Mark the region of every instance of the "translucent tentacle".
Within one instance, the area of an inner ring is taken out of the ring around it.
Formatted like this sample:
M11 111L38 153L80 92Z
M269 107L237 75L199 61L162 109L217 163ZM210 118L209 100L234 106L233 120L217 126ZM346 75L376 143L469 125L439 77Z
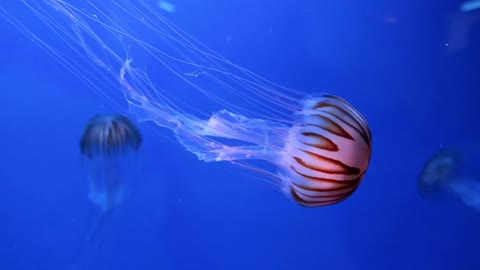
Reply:
M183 118L182 124L175 130L175 134L178 141L189 151L195 154L199 159L207 162L216 161L230 161L246 159L258 159L270 161L277 160L284 143L282 134L288 132L288 128L286 125L260 119L250 119L244 116L232 113L226 110L222 110L212 115L208 120L200 121L193 118Z

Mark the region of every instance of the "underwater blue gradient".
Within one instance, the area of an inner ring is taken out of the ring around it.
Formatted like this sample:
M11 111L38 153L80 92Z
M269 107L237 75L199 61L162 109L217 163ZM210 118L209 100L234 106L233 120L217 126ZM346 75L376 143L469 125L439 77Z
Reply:
M449 16L458 10L462 1L387 1L319 0L287 1L170 0L176 7L175 13L165 15L189 33L234 62L278 83L310 93L326 91L344 97L363 113L372 128L374 150L370 167L364 181L352 197L337 205L314 209L300 207L245 176L245 171L226 163L208 164L199 161L174 141L171 134L147 124L139 125L145 137L140 157L143 174L134 187L134 195L122 207L102 236L103 245L94 269L136 270L147 269L229 269L295 270L304 269L388 270L405 269L480 269L478 256L480 215L457 202L436 202L422 199L417 193L417 179L424 162L442 146L469 139L479 140L480 92L480 31L477 25L467 48L454 54L446 52L445 39ZM91 116L100 112L117 112L12 26L0 20L2 103L0 109L0 193L0 270L59 270L68 269L84 236L88 204L86 180L82 174L79 141L84 125ZM14 14L28 20L28 12L18 4Z

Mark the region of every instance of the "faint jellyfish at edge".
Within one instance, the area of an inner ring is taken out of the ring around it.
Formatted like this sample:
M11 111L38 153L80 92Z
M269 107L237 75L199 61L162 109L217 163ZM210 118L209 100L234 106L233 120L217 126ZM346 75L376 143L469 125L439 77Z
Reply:
M425 164L420 176L418 183L419 192L422 197L429 198L437 197L442 195L452 195L456 198L461 200L464 204L476 210L480 210L480 173L478 169L478 165L480 161L480 145L477 143L458 145L447 147L434 154Z

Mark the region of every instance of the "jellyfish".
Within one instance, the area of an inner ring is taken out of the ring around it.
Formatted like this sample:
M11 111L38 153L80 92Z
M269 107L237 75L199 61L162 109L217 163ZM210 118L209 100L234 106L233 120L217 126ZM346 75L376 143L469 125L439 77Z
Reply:
M477 169L480 158L479 149L479 143L465 143L467 144L445 147L433 155L426 163L419 177L418 186L419 192L422 197L428 198L439 197L443 195L452 195L463 202L467 206L480 211L480 175Z
M200 160L207 162L229 162L249 170L249 178L258 180L301 206L316 207L331 205L349 198L357 189L365 176L370 163L372 147L372 135L365 117L352 105L341 97L323 92L311 93L290 88L266 79L226 58L202 43L162 15L153 4L146 1L118 0L86 1L46 0L41 1L23 0L23 5L37 17L40 23L47 26L49 37L56 36L59 42L49 42L24 21L19 20L7 8L0 8L0 15L21 31L75 75L107 102L123 111L138 122L149 122L173 135L183 148L195 155Z
M133 122L125 116L116 114L99 114L89 120L81 137L80 144L80 150L86 170L88 185L88 197L90 204L85 241L74 264L75 269L88 266L96 255L99 244L99 236L111 217L112 213L125 199L129 184L135 176L136 155L142 143L142 136L139 130Z
M103 212L109 212L121 203L125 195L125 188L127 184L129 172L134 154L138 151L142 142L142 137L140 132L133 122L128 118L122 115L112 114L101 114L95 116L89 120L80 140L80 150L87 166L88 181L89 193L88 197L92 204L99 208Z

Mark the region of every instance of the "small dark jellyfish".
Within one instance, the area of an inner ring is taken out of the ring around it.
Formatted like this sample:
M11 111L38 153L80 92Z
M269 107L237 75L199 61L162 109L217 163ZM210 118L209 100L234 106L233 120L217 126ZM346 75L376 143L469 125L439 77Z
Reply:
M81 138L80 144L81 154L86 160L89 188L89 198L91 202L97 206L103 211L108 211L118 205L122 200L125 195L125 187L134 163L135 154L140 148L142 141L142 136L139 130L133 122L128 118L122 115L112 114L101 114L95 116L89 120Z
M123 202L126 196L131 180L138 179L137 154L142 143L142 136L139 130L131 120L123 115L111 114L101 114L95 116L88 121L80 140L80 148L87 175L90 206L88 214L86 238L75 261L72 269L90 269L97 255L100 242L100 237L105 229L106 224L110 224L112 214L119 204Z
M418 183L418 189L421 196L428 198L441 194L450 194L461 200L464 204L477 210L480 210L480 172L478 169L478 164L480 161L480 143L467 143L469 144L457 145L448 147L441 150L432 156L426 163L420 175Z

